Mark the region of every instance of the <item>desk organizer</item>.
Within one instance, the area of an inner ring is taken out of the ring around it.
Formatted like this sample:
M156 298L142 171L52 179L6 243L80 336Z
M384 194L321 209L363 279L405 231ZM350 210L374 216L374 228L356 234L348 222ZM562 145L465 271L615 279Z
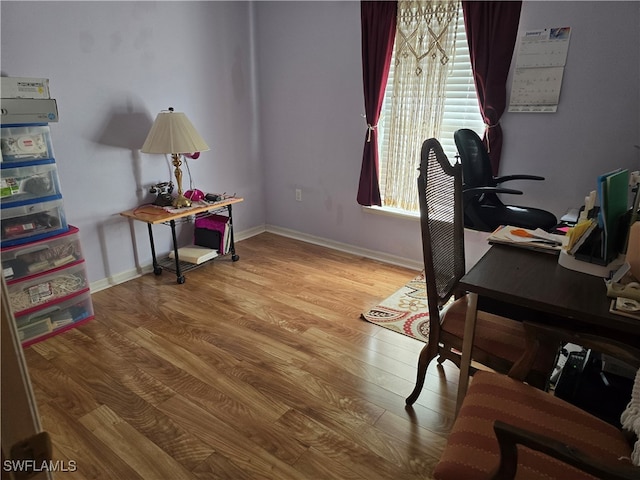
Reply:
M572 255L568 254L565 250L561 250L558 260L559 265L568 269L604 278L609 278L613 272L617 270L624 262L624 256L620 255L609 263L604 265L578 259Z
M33 125L3 125L0 129L0 143L2 155L2 162L8 162L54 158L50 135L50 129L48 125L44 124L35 124Z

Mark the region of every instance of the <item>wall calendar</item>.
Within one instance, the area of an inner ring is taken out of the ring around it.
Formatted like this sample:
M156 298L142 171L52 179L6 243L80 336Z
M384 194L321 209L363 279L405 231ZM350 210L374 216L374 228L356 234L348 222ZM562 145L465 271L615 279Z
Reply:
M508 112L532 112L543 113L556 112L559 100L563 74L567 56L570 34L570 26L527 31L521 39L517 55L516 66L513 78Z

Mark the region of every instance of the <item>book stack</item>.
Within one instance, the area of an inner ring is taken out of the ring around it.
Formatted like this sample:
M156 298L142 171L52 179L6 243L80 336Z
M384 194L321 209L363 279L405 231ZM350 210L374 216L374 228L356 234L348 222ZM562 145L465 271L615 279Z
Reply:
M199 218L195 220L194 241L195 245L216 249L220 255L225 255L230 251L231 243L229 217L223 215L211 214L204 217Z
M178 249L179 260L187 262L195 265L199 265L218 256L217 250L202 246L196 245L190 245ZM174 250L169 253L170 260L175 258Z

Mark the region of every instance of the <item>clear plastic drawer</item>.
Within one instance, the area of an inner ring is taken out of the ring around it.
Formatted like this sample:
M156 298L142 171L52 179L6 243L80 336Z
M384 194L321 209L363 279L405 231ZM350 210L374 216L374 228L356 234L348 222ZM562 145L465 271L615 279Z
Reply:
M27 278L22 280L7 282L8 299L16 315L28 312L36 307L61 300L85 289L89 288L84 261L80 263Z
M91 296L89 290L79 294L62 302L52 305L48 305L36 311L21 315L16 316L16 324L21 342L28 342L41 337L73 327L74 325L94 317L94 313Z
M1 243L2 247L17 245L66 232L68 228L64 213L63 202L61 198L57 200L22 205L9 208L0 209L1 225Z
M3 126L0 129L0 143L2 155L2 161L7 162L54 158L53 150L51 142L50 129L48 125L16 125L12 126Z
M22 245L2 249L1 254L3 274L7 281L16 280L76 262L83 259L78 229L70 224L68 232L48 238Z
M54 160L48 159L41 161L2 163L0 171L0 198L3 204L38 199L44 200L46 197L57 196L61 195L57 167Z

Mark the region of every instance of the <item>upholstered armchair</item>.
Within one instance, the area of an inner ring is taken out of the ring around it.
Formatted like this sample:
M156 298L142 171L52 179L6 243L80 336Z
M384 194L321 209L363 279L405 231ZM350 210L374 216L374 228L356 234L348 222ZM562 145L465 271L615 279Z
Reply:
M617 358L636 368L640 368L640 350L625 344L538 325L525 324L527 347L524 354L507 375L479 370L474 376L448 439L448 443L434 473L434 477L441 480L478 479L604 479L640 479L640 467L632 465L631 456L640 454L640 442L633 453L633 442L637 442L637 432L629 432L604 421L549 393L532 387L522 381L531 365L540 346L550 342L557 345L568 341ZM639 417L632 421L640 431L640 405L630 404L623 416L630 412ZM636 394L640 385L633 388Z

